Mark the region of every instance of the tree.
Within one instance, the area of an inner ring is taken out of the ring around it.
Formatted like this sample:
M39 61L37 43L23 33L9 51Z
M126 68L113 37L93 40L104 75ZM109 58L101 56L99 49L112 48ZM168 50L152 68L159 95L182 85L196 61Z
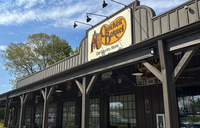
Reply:
M6 49L7 50L2 50L2 54L1 55L4 59L4 65L6 69L7 70L8 70L10 75L15 77L15 79L10 80L14 87L15 88L16 83L18 80L23 78L38 71L59 61L73 54L78 52L78 47L73 51L71 47L65 39L61 39L57 36L53 34L49 35L44 33L39 33L37 34L33 34L28 36L27 41L26 43L13 43L11 42Z
M74 52L71 47L72 46L69 46L68 42L65 41L67 40L61 39L57 36L55 35L51 35L50 39L50 43L48 43L46 49L45 47L45 51L47 51L48 55L49 53L50 58L48 62L49 65L55 64L54 63L59 61L69 56L70 56L70 54Z

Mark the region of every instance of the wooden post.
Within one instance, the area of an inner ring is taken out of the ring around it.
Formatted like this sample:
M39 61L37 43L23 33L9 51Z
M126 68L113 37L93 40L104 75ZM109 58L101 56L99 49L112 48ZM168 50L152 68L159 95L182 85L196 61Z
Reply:
M42 128L47 128L48 123L47 125L48 121L48 115L49 103L47 99L47 87L46 87L44 92L42 89L42 92L44 100L44 104L43 117L43 121Z
M46 86L45 91L41 90L42 92L42 93L44 100L44 106L43 115L43 119L42 128L47 128L48 126L48 117L49 105L49 101L52 94L54 90L55 86L52 86L49 91L48 93L48 89Z
M81 124L81 128L89 128L89 109L90 111L89 106L90 108L89 101L89 95L92 88L95 82L98 77L98 74L94 74L92 78L87 87L86 77L83 77L82 80L82 84L77 80L75 78L75 81L82 94L82 113Z
M25 115L25 105L28 99L28 95L30 94L22 94L22 96L20 96L21 104L21 108L20 117L19 124L19 128L23 128L24 119Z
M165 120L166 128L179 128L178 117L177 104L175 104L176 100L175 87L173 84L172 86L170 80L171 82L170 67L169 69L170 63L168 62L173 62L172 58L170 59L168 54L168 58L167 59L167 54L165 48L165 46L162 40L159 40L158 43L159 53L161 65L162 80L163 90L164 105L165 115Z
M82 82L82 116L81 120L82 118L81 128L89 128L89 95L87 95L86 90L87 86L86 88L86 77L83 77Z
M4 127L7 127L8 126L9 116L9 111L12 100L12 98L10 99L9 100L8 95L7 93L6 105L5 109L6 107L4 118Z

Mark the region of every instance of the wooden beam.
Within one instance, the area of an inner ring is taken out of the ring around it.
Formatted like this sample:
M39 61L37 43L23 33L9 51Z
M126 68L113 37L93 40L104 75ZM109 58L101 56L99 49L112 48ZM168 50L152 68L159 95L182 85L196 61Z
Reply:
M82 115L81 122L82 120L81 124L81 128L89 128L89 106L90 108L89 103L89 95L86 94L86 86L87 88L86 81L86 77L83 77L82 80L82 86L83 84L82 89L83 89L82 92L83 90L82 97Z
M51 87L49 92L47 96L47 100L49 101L53 92L55 88L55 85Z
M156 68L150 64L146 61L145 60L141 60L141 61L145 67L149 70L162 82L162 75L160 71Z
M5 108L4 121L4 127L7 127L8 126L9 112L9 108L10 110L9 105L9 101L10 99L8 97L8 93L7 95L6 98L7 96Z
M93 76L87 88L86 93L87 94L89 94L93 87L93 86L95 83L98 77L99 73L98 73L94 75Z
M193 46L189 48L188 49L186 53L185 53L183 57L178 64L174 70L171 75L172 83L175 83L178 78L185 68L195 53L197 51L199 47L199 45L195 46Z
M185 72L190 72L200 70L200 66L198 66L196 67L188 68L183 71Z
M43 115L43 119L42 128L47 128L48 124L48 113L49 105L49 101L47 99L48 88L46 86L45 91L41 90L43 91L44 100L44 104Z
M25 109L24 102L25 94L24 94L20 97L21 101L21 106L20 117L19 124L19 128L23 128L24 117Z
M44 93L43 89L41 89L42 94L44 99L46 100L45 91Z
M165 47L166 49L164 42L161 40L158 41L159 54L161 66L162 79L163 93L164 106L165 116L166 128L178 128L179 126L177 105L175 89L175 85L173 84L171 84L171 80L170 73L173 69L173 65L170 63L173 61L172 56L171 54L167 53Z
M81 92L82 94L83 92L83 86L76 78L75 81L78 87Z
M193 86L198 85L199 86L200 85L200 81L196 81L192 82L186 83L181 83L175 86L178 87L182 87Z
M30 93L27 93L25 96L23 103L23 104L27 104L26 103L28 100Z
M9 101L8 105L10 109L10 107L13 99L12 97Z
M166 67L167 66L166 61L166 55L165 55L166 53L164 48L164 44L162 40L159 40L158 43L158 47L160 60L161 66L162 78L163 76L162 80L163 90L164 108L165 112L165 118L166 128L172 128L171 125L172 127L172 123L170 119L170 109L169 100L170 100L169 96L168 92L169 94L169 90L167 84L168 84L167 82Z

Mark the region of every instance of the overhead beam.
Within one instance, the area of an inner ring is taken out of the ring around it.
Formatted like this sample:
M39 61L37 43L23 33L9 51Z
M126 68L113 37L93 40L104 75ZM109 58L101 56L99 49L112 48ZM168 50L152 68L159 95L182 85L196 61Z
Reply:
M76 79L75 78L75 83L76 83L78 87L82 94L83 92L83 85Z
M96 74L92 76L92 79L91 79L86 91L86 94L89 94L92 89L94 84L96 81L98 77L99 73Z
M196 66L198 67L195 67L184 69L184 72L190 72L200 70L200 66Z
M175 83L178 78L185 68L195 53L198 49L199 47L199 45L197 45L195 46L189 47L187 51L182 58L174 70L171 75L171 79L172 81L170 82Z
M145 67L149 70L162 82L163 80L162 79L162 75L160 71L156 68L150 64L146 61L145 60L141 60L141 61Z

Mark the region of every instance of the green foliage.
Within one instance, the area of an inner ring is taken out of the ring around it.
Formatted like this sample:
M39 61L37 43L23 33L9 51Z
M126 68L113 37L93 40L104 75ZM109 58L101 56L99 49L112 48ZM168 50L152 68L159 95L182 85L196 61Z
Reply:
M128 126L123 125L119 125L118 128L128 128Z
M111 124L111 126L114 126L118 128L128 128L128 126L124 125L115 124ZM131 126L131 128L136 128L136 126Z
M6 128L2 126L4 126L4 120L0 120L0 128Z
M10 80L14 87L15 88L16 83L18 80L23 78L38 71L63 59L70 56L70 55L78 52L78 46L74 51L65 39L61 39L57 36L53 34L49 35L44 33L39 33L37 34L33 34L28 36L27 41L26 43L13 43L11 42L6 49L1 51L2 53L1 55L3 59L4 57L4 65L6 69L9 73L10 75L15 77L15 79Z
M49 65L55 64L54 63L59 61L65 58L70 56L70 53L74 52L73 51L71 47L65 39L61 39L57 36L55 35L51 35L50 38L50 42L48 43L46 48L45 49L50 57L50 60L48 62Z
M0 108L0 120L4 119L5 108Z

